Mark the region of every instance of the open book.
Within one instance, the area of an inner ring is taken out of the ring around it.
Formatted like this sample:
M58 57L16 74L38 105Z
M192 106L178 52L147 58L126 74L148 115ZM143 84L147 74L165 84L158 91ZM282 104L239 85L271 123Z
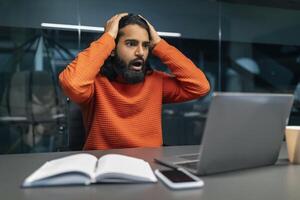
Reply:
M105 182L158 182L149 164L143 160L127 156L115 154L110 154L103 156L98 160L95 156L86 153L82 153L57 159L47 162L25 179L22 186L25 187L48 186L61 185L76 185L80 184L87 185L94 183Z

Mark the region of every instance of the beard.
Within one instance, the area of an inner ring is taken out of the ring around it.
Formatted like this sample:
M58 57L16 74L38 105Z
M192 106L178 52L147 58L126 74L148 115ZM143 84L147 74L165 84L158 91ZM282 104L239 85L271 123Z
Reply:
M114 59L114 63L113 67L116 73L124 79L126 83L133 84L139 83L144 81L146 72L146 67L145 63L146 63L143 58L138 58L131 60L127 65L125 61L123 61L117 54ZM134 70L133 67L136 62L139 62L141 66L141 70Z

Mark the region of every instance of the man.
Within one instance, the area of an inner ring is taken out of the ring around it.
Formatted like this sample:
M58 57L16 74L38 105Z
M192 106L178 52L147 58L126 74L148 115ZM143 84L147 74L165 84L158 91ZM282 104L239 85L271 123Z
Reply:
M104 34L97 40L91 43L90 47L79 53L76 59L69 64L59 77L61 85L64 91L72 100L80 105L82 112L87 135L84 150L137 147L157 147L162 145L161 111L163 103L181 102L197 98L206 95L211 88L204 74L187 58L176 49L161 38L150 23L138 15L123 13L116 15L107 21ZM146 63L150 52L159 58L169 67L173 75L151 69Z

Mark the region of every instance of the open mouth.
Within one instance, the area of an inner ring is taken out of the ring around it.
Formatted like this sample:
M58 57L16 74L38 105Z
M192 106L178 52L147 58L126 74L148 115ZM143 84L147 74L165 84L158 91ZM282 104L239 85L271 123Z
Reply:
M137 71L141 71L143 67L144 62L141 60L135 60L137 61L133 61L130 68L133 70Z

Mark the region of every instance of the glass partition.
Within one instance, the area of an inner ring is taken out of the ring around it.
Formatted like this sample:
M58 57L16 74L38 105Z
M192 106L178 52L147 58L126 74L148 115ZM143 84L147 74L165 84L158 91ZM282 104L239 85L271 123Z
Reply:
M286 9L262 6L246 5L223 3L221 4L222 16L221 24L222 36L221 50L222 54L222 91L247 92L291 93L296 95L289 123L295 125L300 124L299 111L299 103L300 51L300 40L299 36L300 30L300 22L294 19L300 18L300 10Z
M1 31L2 35L0 43L0 54L2 58L0 62L0 77L1 82L0 99L0 143L1 153L20 153L33 152L56 151L67 145L68 140L67 129L67 108L66 100L61 91L58 84L58 75L72 59L74 59L77 52L77 45L73 45L74 40L78 38L76 33L59 31L45 31L40 29L1 27ZM67 40L65 39L72 36L76 38Z
M276 7L254 1L252 5L249 1L240 4L235 1L195 1L191 4L181 3L180 10L170 1L164 1L159 8L149 1L125 5L121 1L101 3L100 1L91 1L73 0L71 14L65 22L72 23L76 20L77 25L103 26L110 15L124 9L133 12L140 12L149 17L159 31L174 31L178 30L182 33L182 37L162 37L168 42L180 50L196 64L206 75L211 85L211 93L203 98L179 104L163 105L162 118L164 145L175 145L200 144L212 91L244 92L293 93L295 98L289 124L300 125L300 21L300 10L295 7L282 6L278 3ZM84 130L80 113L80 109L63 94L58 83L58 75L76 56L80 51L88 47L90 43L101 36L102 32L71 30L52 28L43 29L39 23L52 13L43 13L41 20L35 11L34 20L28 20L28 24L24 24L24 19L10 17L6 23L0 22L0 154L16 153L60 151L69 150L72 143L80 144L84 140L81 134ZM158 59L152 56L149 62L154 69L165 71L170 71ZM60 13L47 19L54 20L45 22L61 22L68 13L61 13L60 7ZM5 1L0 4L7 8L13 5ZM38 10L43 7L43 3L37 3ZM22 11L22 6L14 8ZM116 10L109 10L112 6ZM48 9L54 9L54 5Z

